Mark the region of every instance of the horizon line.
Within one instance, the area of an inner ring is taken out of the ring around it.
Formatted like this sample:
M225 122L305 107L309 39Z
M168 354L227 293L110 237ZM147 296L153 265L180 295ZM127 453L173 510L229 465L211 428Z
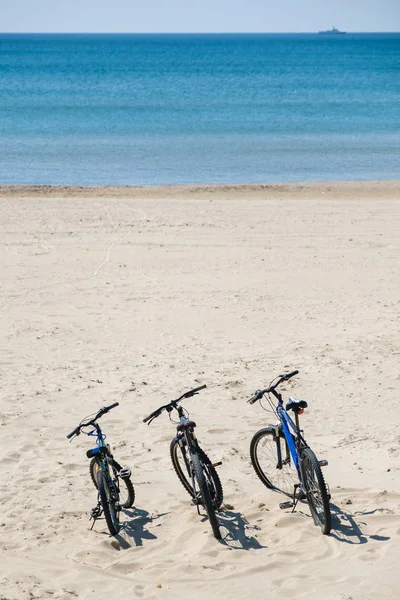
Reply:
M327 30L312 31L231 31L227 32L221 31L212 31L208 32L204 31L169 31L165 32L159 31L0 31L0 35L17 35L22 34L43 35L47 34L54 35L289 35L293 34L298 35L319 34ZM347 34L378 34L382 33L399 34L400 30L351 31L349 30L339 30Z

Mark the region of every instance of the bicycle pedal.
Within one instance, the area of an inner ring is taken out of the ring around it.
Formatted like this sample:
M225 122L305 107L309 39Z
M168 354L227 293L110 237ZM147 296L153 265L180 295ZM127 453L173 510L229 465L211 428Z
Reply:
M100 506L95 506L97 507L92 508L90 514L90 520L92 519L96 520L95 519L99 518L102 512L102 510Z
M222 461L219 461L211 464L213 465L211 466L215 467L220 466L222 465Z
M319 466L322 467L328 466L328 461L326 460L319 460L318 463L319 461Z
M279 505L280 509L284 509L293 508L294 504L292 503L294 502L288 501L284 502L281 502Z
M131 470L127 467L123 467L118 473L118 477L125 479L130 478L131 474Z

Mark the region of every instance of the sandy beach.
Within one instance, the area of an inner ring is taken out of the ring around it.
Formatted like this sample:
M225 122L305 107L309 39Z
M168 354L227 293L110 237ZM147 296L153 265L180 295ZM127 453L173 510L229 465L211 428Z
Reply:
M400 181L284 185L74 188L42 186L0 186L1 304L1 394L0 415L3 455L0 528L0 600L39 600L218 599L397 600L400 590L400 448L398 399L400 388L399 341L399 257ZM304 503L294 513L278 508L282 497L266 489L253 471L248 452L253 433L277 419L246 399L280 373L298 368L300 374L285 386L287 394L308 400L309 407L302 418L306 438L318 457L330 461L324 472L332 493L333 533L323 537ZM213 461L218 461L226 506L220 517L223 541L214 540L208 520L199 515L174 473L168 447L175 430L164 413L148 427L141 420L160 405L203 382L208 388L184 404L197 424L198 441ZM65 437L85 416L116 400L121 404L101 421L118 461L131 467L136 494L135 507L122 515L123 529L117 538L110 537L103 519L90 532L89 512L97 502L85 452L92 445L86 435L69 442Z

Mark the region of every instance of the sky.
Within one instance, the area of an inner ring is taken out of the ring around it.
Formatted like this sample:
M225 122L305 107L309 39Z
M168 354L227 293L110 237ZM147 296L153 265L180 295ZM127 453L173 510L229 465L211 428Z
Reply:
M117 0L0 0L0 32L108 32L112 33L127 32L131 33L158 32L172 33L187 32L313 32L334 26L350 32L383 31L400 31L400 0Z

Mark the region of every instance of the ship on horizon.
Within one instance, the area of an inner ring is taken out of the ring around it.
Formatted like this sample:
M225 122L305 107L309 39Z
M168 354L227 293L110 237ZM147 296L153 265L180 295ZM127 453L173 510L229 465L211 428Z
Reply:
M338 35L342 35L348 33L344 31L342 31L333 26L331 29L327 30L322 30L318 32L319 34Z

